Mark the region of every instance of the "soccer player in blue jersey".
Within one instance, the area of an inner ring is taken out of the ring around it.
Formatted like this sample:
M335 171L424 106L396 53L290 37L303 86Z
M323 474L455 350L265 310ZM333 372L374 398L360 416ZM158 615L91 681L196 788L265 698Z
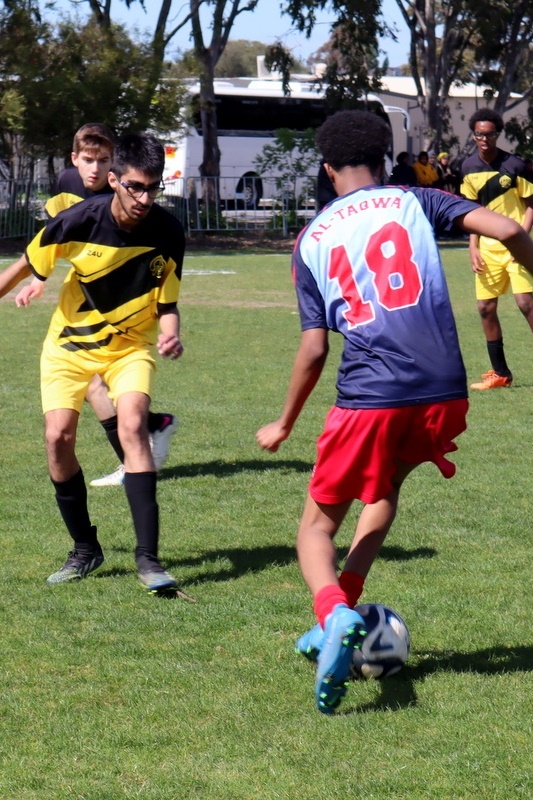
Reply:
M118 140L108 178L112 191L76 204L54 217L27 247L25 264L10 266L0 277L0 297L33 272L35 278L25 293L26 302L39 296L58 259L65 259L73 265L63 285L43 347L41 359L41 388L48 466L58 506L74 545L62 567L47 578L50 585L82 579L103 564L104 559L97 532L89 516L85 480L75 452L77 424L88 386L95 375L100 375L109 387L110 394L117 407L119 438L124 451L126 494L131 510L136 537L135 557L141 584L152 593L177 590L177 582L164 568L158 558L159 522L156 495L156 469L150 448L147 422L155 365L154 352L165 358L177 359L183 351L180 335L178 301L185 242L183 227L177 219L154 202L161 190L165 148L154 137L142 134L125 136Z
M298 640L297 650L318 663L315 690L317 705L322 713L333 713L345 694L354 650L365 635L363 618L353 609L362 593L364 581L395 517L401 485L410 472L423 462L432 461L445 477L453 477L456 468L445 456L457 449L454 439L466 429L467 397L466 376L435 234L448 231L455 224L468 233L489 234L499 239L533 273L533 243L518 223L463 198L433 189L380 186L390 134L387 124L370 112L342 111L330 117L317 132L317 141L338 196L302 232L295 247L292 265L301 321L302 335L281 417L256 432L258 446L275 452L289 435L328 358L328 331L339 332L345 339L337 381L337 397L318 442L316 460L297 537L297 553L303 577L309 587L318 624ZM364 503L344 568L338 578L334 538L354 499Z

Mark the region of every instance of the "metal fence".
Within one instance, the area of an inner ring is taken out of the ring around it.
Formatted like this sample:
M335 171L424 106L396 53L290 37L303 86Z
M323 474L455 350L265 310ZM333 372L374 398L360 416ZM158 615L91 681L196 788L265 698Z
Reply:
M265 232L272 231L286 235L300 229L316 214L314 180L305 177L289 183L276 176L263 176L249 179L244 185L242 179L226 178L204 180L198 177L170 183L158 202L181 220L187 233L198 232L246 231ZM46 223L45 204L52 191L49 183L12 180L0 180L0 239L17 238L28 240Z

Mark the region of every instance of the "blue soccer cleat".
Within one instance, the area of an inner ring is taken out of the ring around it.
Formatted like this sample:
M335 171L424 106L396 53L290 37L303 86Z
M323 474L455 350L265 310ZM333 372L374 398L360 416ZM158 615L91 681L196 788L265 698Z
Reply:
M354 649L359 648L366 633L364 620L359 613L339 603L334 608L331 614L327 617L322 648L318 656L315 692L318 710L324 713L329 714L333 713L346 693L350 676Z
M295 651L302 655L310 661L316 663L324 641L324 631L318 622L317 624L298 639L295 646Z

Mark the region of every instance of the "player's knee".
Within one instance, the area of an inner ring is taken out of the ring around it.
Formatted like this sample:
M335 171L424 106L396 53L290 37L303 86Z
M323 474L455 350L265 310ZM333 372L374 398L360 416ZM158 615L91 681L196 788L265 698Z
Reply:
M533 294L529 293L525 293L523 294L515 295L516 302L519 309L523 315L530 319L533 314Z
M478 303L478 310L480 315L482 319L486 319L497 318L497 302L494 300L479 300Z
M120 415L118 422L118 435L124 448L129 444L137 443L141 440L146 437L147 431L146 422L142 416L130 414L124 419L120 419Z
M45 441L47 452L55 454L59 456L64 453L68 453L74 451L75 441L75 432L69 428L62 427L55 424L47 424L45 430Z

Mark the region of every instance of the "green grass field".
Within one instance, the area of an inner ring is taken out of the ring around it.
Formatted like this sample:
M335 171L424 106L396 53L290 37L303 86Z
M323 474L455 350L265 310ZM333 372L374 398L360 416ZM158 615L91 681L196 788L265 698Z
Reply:
M325 373L292 435L276 455L260 452L253 433L279 413L300 332L287 255L236 253L187 256L182 293L184 355L178 363L160 362L154 408L176 412L181 423L159 483L162 559L197 603L148 597L138 585L133 562L133 535L124 492L117 488L89 489L90 508L106 554L106 564L92 577L76 585L49 587L43 581L64 559L70 543L59 518L45 464L38 384L39 352L63 269L51 280L45 297L28 309L16 309L10 297L2 300L0 509L2 640L0 770L0 800L338 800L532 800L533 662L531 552L533 373L531 333L509 296L500 303L506 346L515 386L472 396L468 431L459 439L457 478L445 482L434 467L425 464L406 481L398 519L367 582L363 601L389 604L407 620L412 638L412 658L397 678L352 684L339 714L328 718L315 711L312 666L293 652L294 640L314 622L310 600L295 561L295 534L324 414L333 400L339 342L335 341ZM470 381L488 368L466 249L443 252ZM88 481L116 467L114 456L88 407L80 423L78 454ZM346 553L358 505L337 537L341 556Z

